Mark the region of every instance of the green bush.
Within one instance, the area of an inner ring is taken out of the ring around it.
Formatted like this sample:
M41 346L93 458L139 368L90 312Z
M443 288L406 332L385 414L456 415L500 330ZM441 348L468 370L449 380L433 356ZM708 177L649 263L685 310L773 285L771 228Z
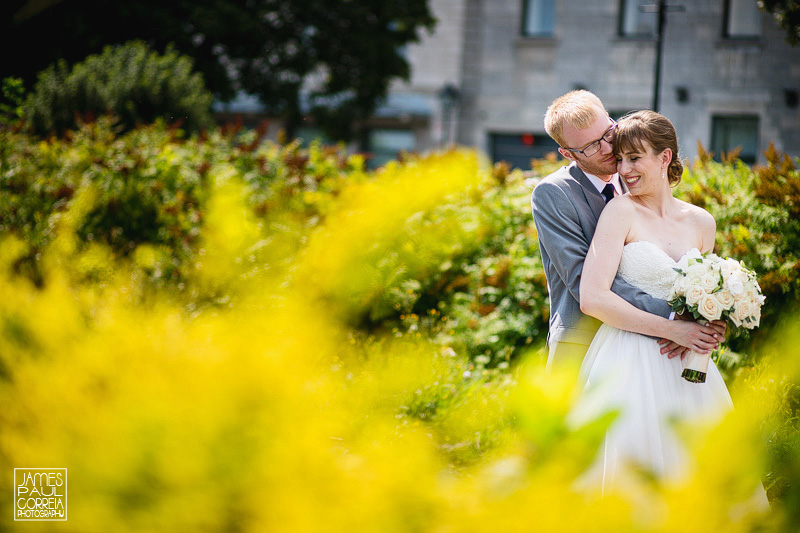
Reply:
M800 163L770 147L765 153L766 164L749 167L734 156L728 157L722 162L716 162L700 147L700 157L688 171L677 191L681 197L710 211L717 221L716 253L740 260L758 273L760 286L767 299L762 315L761 327L752 335L730 340L733 349L752 348L800 302L800 185Z
M341 241L361 251L348 256L358 263L337 265L338 281L328 280L325 297L348 315L349 323L366 336L384 331L406 334L420 332L473 358L476 372L510 364L521 352L544 343L548 317L547 291L528 199L536 178L547 175L560 161L539 161L527 175L498 165L492 168L470 154L430 160L412 157L371 174L364 172L363 159L338 147L262 142L263 131L210 130L187 138L161 121L120 135L109 118L81 126L66 137L41 140L18 130L0 130L0 233L14 233L30 246L16 268L39 280L41 251L54 239L58 225L82 191L93 190L93 199L75 232L81 244L107 245L115 257L152 257L146 269L149 281L183 290L199 263L207 263L206 246L199 238L209 215L208 197L223 177L230 175L239 185L265 244L280 241L286 256L261 266L249 261L255 252L239 258L253 268L295 276L294 258L311 250L323 262L340 252L327 244L336 232L348 233ZM798 165L787 157L769 151L766 165L751 168L732 158L720 164L705 156L689 169L675 194L710 210L718 222L717 252L740 259L757 271L768 302L763 314L763 327L748 338L730 339L727 349L750 354L758 340L800 299L800 246ZM360 202L357 196L380 185L404 191L402 180L417 174L429 175L432 185L461 180L471 173L469 184L440 204L423 205L420 190L413 205L391 191L381 203ZM391 242L383 240L381 227L391 217L404 231ZM348 229L354 218L347 206L357 206L357 221L373 217L361 236ZM213 301L227 301L224 286L203 294ZM720 359L732 374L742 363L734 357ZM311 286L319 273L305 272Z
M76 121L90 119L103 114L113 114L119 118L121 125L129 129L140 123L151 123L159 117L169 122L180 122L185 129L192 131L211 125L210 107L214 97L206 89L201 75L193 72L193 61L169 48L164 55L151 50L142 42L134 41L118 47L106 47L101 54L89 56L82 62L70 67L63 59L40 73L33 91L25 103L24 112L27 120L37 133L44 135L54 132L59 134L76 127Z
M143 307L167 300L191 321L242 310L245 316L254 311L249 333L266 336L246 342L242 346L268 345L294 323L310 329L297 337L311 343L293 348L299 354L335 354L334 372L358 376L358 360L373 363L386 337L430 341L443 367L431 369L426 381L396 387L386 396L387 379L375 379L376 407L390 406L390 418L402 428L423 427L450 466L478 465L518 439L507 405L519 355L545 341L548 315L547 294L529 202L531 187L561 162L538 161L530 174L487 165L472 151L460 150L392 163L376 173L365 173L361 155L347 155L343 148L262 141L263 132L216 129L189 136L161 121L120 134L111 118L103 117L60 138L41 139L15 128L0 129L0 243L12 234L25 244L12 254L0 246L0 266L10 264L16 293L13 313L1 314L0 354L40 353L41 338L63 348L50 330L70 332L43 311L91 324L103 301ZM734 159L718 163L705 156L689 169L675 194L705 207L718 219L717 253L743 260L757 271L768 298L761 327L751 338L732 339L728 347L750 354L764 346L756 342L777 330L780 316L797 317L789 311L800 297L797 269L800 259L800 178L797 161L770 150L764 165L751 168ZM777 412L764 417L770 455L769 495L796 502L798 387L796 373L782 385ZM525 402L531 439L544 449L558 449L560 414L549 414L540 398ZM331 345L322 347L301 314L257 314L297 298L308 299L337 333ZM733 385L759 391L769 360L736 360L729 374ZM71 313L52 304L48 291L62 283L70 284L62 300L85 290L83 307ZM123 330L142 343L149 339L130 325L141 320L119 317L119 329L107 333L115 347ZM226 327L220 347L241 335L239 314ZM7 355L0 362L0 383L19 363ZM254 354L252 376L271 375L277 369L262 369L261 355ZM132 362L153 347L140 344L123 358ZM80 375L89 363L69 356L65 360ZM27 291L47 295L35 308ZM15 406L22 393L17 391L7 404ZM33 277L37 287L21 282ZM74 353L85 353L81 342Z
M364 316L385 312L398 287L421 295L409 305L436 309L437 285L465 272L469 280L444 287L439 298L461 295L489 306L490 296L521 304L530 287L519 281L536 274L535 235L529 232L528 182L518 174L488 173L466 149L432 156L365 177L346 160L317 148L307 151L218 134L181 141L160 123L117 138L99 123L68 140L37 141L1 131L3 184L13 182L19 203L48 200L59 180L75 180L76 188L45 214L49 243L43 248L44 276L38 287L10 268L27 243L0 234L0 470L7 472L18 465L67 467L78 481L69 485L69 531L144 531L491 531L687 531L796 531L798 442L781 381L799 382L798 335L774 334L785 342L755 368L736 396L737 409L714 428L705 423L682 427L691 463L686 482L662 485L646 472L631 471L624 492L608 493L600 503L576 490L575 481L597 453L608 419L578 428L569 415L577 384L572 374L524 364L503 372L473 371L465 357L419 330L395 336L377 334L363 343L337 311L344 308ZM91 242L83 229L105 197L153 206L158 202L133 196L180 195L197 189L200 233L188 253L207 284L244 297L213 308L193 306L196 294L155 288L146 300L133 297L153 245L134 241L134 259L109 257L98 230ZM773 514L757 515L745 503L766 465L772 468ZM70 272L87 264L106 270L110 281L75 278ZM0 508L13 507L11 476L0 476ZM763 424L776 424L773 459L764 455ZM478 237L479 250L459 245L450 229L463 223L459 236ZM123 194L127 167L144 184L133 194ZM278 235L299 233L295 248L284 249ZM267 255L291 264L275 277ZM11 515L0 512L0 530L11 530ZM244 277L249 263L263 266L261 271ZM479 319L476 332L489 330Z
M17 123L20 119L22 114L22 107L25 91L22 79L10 77L2 79L2 95L0 95L0 126Z
M454 216L463 220L470 216L484 226L481 242L466 255L456 256L443 265L440 272L419 284L419 298L410 312L402 316L403 328L433 330L438 341L473 357L478 371L497 366L505 367L524 350L543 343L547 333L549 313L545 278L538 249L537 235L530 209L530 193L535 181L518 170L510 172L504 164L498 164L492 170L490 183L473 204L456 211ZM535 166L533 175L540 178L553 170L554 162L544 162Z
M28 244L29 251L17 266L34 279L40 278L39 253L55 238L59 220L69 211L82 191L92 190L91 205L75 231L81 243L107 245L116 258L131 255L144 244L162 251L162 260L148 273L156 284L183 284L202 247L197 238L208 214L207 198L219 169L232 165L244 184L249 206L260 221L284 213L281 224L270 223L271 240L282 232L284 242L300 240L294 227L310 228L322 221L345 183L363 180L363 157L346 155L340 148L315 145L303 150L298 141L284 146L262 141L256 132L216 130L186 139L179 129L168 127L161 121L118 135L111 119L103 117L95 123L84 124L65 138L51 138L41 141L22 131L0 130L0 235L12 233Z

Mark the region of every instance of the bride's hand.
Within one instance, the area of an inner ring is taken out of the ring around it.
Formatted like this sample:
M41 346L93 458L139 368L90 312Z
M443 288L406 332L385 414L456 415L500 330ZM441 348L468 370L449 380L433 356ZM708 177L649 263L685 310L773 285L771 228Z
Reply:
M674 320L669 322L668 330L665 337L677 344L684 346L693 351L702 354L709 353L718 347L720 341L724 338L719 332L718 328L712 325L701 325L694 322L679 320Z
M683 359L689 353L690 349L672 340L666 338L662 338L657 342L661 347L660 353L665 355L670 359L679 356ZM727 328L727 323L722 320L716 320L707 323L708 326L714 329L717 336L717 341L712 350L719 349L719 344L725 340ZM691 315L685 314L684 315L676 314L674 320L694 321Z

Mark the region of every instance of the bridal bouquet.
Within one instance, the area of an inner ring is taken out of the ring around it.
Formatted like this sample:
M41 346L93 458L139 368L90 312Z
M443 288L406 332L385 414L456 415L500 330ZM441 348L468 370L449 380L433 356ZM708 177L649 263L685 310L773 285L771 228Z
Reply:
M679 274L672 286L669 303L674 311L678 313L690 312L695 319L711 321L722 319L728 322L729 327L752 329L759 325L761 314L761 308L765 300L757 281L755 272L744 267L741 262L729 258L723 259L712 253L702 254L695 248L687 253L679 262L675 269ZM692 352L686 359L682 375L687 381L700 383L705 381L709 356Z

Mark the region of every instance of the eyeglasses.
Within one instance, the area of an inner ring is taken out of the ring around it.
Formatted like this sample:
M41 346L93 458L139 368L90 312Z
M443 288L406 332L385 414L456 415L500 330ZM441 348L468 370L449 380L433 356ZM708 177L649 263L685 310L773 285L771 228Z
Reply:
M614 137L613 133L618 124L611 118L612 124L606 131L601 138L588 144L581 150L569 148L563 148L569 151L582 154L586 157L591 157L601 150L601 141L604 141L611 145Z

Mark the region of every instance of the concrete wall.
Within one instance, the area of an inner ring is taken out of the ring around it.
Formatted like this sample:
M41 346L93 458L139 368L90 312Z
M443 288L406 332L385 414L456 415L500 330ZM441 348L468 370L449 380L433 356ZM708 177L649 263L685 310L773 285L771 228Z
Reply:
M525 38L521 36L523 0L431 0L431 6L439 21L435 34L408 49L414 72L410 84L397 84L394 90L421 91L430 95L433 109L430 140L434 144L441 139L441 108L435 93L448 81L461 89L457 141L487 150L489 133L543 133L543 112L554 98L576 87L585 87L598 94L612 113L651 107L654 72L655 44L653 39L624 39L617 36L619 0L561 0L556 2L556 24L553 38ZM791 48L784 42L782 30L765 14L762 18L762 37L754 41L723 40L724 0L683 0L684 12L669 13L664 42L660 110L676 124L684 157L695 157L698 140L708 148L711 140L711 123L713 114L751 114L759 116L760 153L772 141L777 148L796 156L800 153L800 107L789 108L785 101L785 89L800 91L800 47ZM678 102L675 87L686 87L689 97L687 103Z

